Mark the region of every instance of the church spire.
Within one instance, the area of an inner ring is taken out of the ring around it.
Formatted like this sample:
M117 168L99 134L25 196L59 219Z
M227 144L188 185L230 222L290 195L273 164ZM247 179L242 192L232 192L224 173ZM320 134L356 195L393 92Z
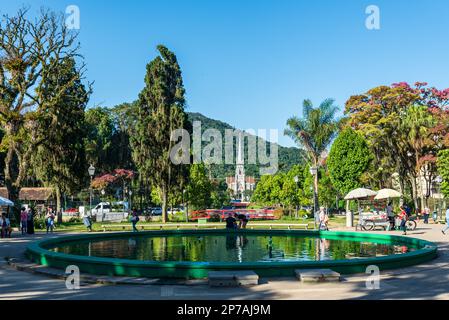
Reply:
M242 132L239 132L238 145L237 155L237 159L236 164L239 165L243 165L244 163L243 151L242 136Z

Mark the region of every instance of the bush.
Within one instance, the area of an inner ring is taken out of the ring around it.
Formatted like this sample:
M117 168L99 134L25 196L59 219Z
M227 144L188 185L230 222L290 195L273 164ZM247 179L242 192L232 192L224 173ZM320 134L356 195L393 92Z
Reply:
M83 222L81 220L81 218L77 217L71 217L68 222L71 223L79 223Z
M278 208L274 210L273 215L274 215L276 219L281 219L284 215L283 209L282 208Z

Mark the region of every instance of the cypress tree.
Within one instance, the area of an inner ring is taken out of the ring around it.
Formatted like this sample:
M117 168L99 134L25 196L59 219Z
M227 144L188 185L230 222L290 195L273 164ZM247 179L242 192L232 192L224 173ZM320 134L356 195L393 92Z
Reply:
M176 55L160 44L157 48L160 54L148 64L146 69L145 86L139 95L136 122L134 131L131 137L131 141L133 153L133 159L138 169L141 181L149 178L154 186L158 186L160 191L164 223L168 220L167 211L168 195L172 186L184 186L188 173L186 165L174 165L170 158L170 152L175 143L171 139L171 132L176 129L190 129L186 114L184 110L185 106L184 90L181 71Z

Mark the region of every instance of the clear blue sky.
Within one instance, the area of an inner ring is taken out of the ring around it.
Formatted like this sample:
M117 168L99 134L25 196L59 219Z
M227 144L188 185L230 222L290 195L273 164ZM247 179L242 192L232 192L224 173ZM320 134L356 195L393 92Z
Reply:
M372 0L368 1L352 0L277 1L273 0L185 0L129 1L1 0L0 12L12 14L24 4L31 6L31 12L36 13L41 6L64 12L67 5L78 5L81 13L80 42L88 67L88 79L95 82L91 105L111 106L136 99L144 84L145 66L156 54L155 46L161 42L176 53L183 71L189 111L200 112L212 118L219 119L242 129L265 129L276 128L280 130L279 143L290 146L294 143L282 134L287 118L295 114L300 115L302 99L309 98L316 104L328 97L333 97L342 108L348 97L378 85L404 81L410 82L425 81L440 88L449 88L449 0L420 1L414 0ZM372 3L380 8L381 29L373 31L365 28L365 8Z

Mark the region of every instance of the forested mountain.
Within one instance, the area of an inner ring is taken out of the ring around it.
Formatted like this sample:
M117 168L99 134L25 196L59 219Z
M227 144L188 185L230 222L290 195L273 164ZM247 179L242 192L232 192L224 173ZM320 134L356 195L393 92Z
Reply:
M278 145L278 155L279 171L285 172L291 169L292 166L296 164L300 164L304 162L304 158L300 149L293 147L288 148ZM223 138L223 147L224 149L225 129L236 129L227 123L209 118L199 113L194 113L187 113L190 122L199 121L201 122L201 126L202 132L210 128L216 129L220 131ZM223 160L223 164L217 165L216 164L210 165L209 169L213 178L223 179L227 176L233 176L235 173L235 165L228 165L224 164L224 158ZM247 143L248 145L247 139L244 140L245 160L245 166L246 174L258 178L260 177L259 170L259 166L254 164L248 164ZM272 150L267 141L267 155ZM208 142L203 142L203 148L207 143ZM237 150L235 146L233 150Z

